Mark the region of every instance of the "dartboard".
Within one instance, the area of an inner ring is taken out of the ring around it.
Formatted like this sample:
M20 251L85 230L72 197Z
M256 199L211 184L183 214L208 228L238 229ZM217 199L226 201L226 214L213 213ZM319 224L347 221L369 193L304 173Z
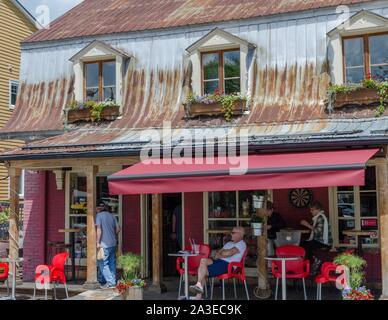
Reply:
M289 199L291 203L294 207L300 208L304 208L308 206L311 202L312 200L312 192L308 189L292 189L289 194Z

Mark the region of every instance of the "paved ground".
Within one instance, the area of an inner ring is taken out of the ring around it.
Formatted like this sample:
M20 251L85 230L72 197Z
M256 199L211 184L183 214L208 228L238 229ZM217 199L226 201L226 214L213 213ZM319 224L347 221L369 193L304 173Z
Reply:
M93 290L85 291L81 285L69 285L69 290L70 300L120 300L121 298L114 290ZM147 287L144 291L144 300L176 300L178 296L179 279L174 277L166 278L163 281L167 288L167 292L161 294L150 291ZM304 300L302 284L300 280L295 281L289 280L287 284L287 300ZM245 292L241 283L237 283L237 299L234 298L233 286L233 282L226 283L226 300L246 300ZM341 300L340 293L333 284L323 285L322 294L323 300ZM18 286L17 295L17 300L28 300L32 299L32 292L33 284L29 283ZM306 288L308 300L316 300L316 285L309 280L306 283ZM219 282L215 281L213 300L222 300L222 290ZM253 294L256 283L252 281L247 285L251 300L258 300ZM65 294L62 286L57 289L57 295L58 299L65 299ZM38 291L37 299L44 299L43 291ZM373 292L376 297L380 296L381 290L374 290ZM274 279L271 279L271 287L274 292L275 286ZM278 299L281 300L281 288L279 288ZM6 295L6 291L3 290L0 294L0 297ZM48 299L54 299L51 291L48 296ZM268 299L273 300L273 296Z

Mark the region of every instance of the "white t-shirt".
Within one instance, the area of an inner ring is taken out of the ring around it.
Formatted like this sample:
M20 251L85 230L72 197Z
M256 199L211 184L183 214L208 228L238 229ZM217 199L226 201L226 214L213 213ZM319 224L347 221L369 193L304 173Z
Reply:
M226 243L223 248L224 249L228 250L229 249L236 248L240 251L239 252L230 257L224 258L221 259L229 263L232 262L241 262L241 260L246 249L246 243L242 240L236 243L232 241Z

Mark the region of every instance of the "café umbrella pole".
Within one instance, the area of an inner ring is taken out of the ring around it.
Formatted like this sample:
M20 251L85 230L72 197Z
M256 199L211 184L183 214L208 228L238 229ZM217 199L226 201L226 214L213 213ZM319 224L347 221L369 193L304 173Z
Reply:
M267 267L267 262L265 258L267 254L267 225L266 202L266 198L265 198L263 207L256 210L256 214L263 217L263 230L261 236L257 236L257 261L258 279L258 283L257 287L255 287L254 291L254 295L259 299L266 299L270 297L272 293L268 280Z

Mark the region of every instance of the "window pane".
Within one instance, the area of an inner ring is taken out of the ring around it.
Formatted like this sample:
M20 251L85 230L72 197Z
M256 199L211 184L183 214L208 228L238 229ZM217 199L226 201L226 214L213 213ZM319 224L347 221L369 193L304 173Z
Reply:
M361 190L376 190L376 172L375 167L367 167L366 171L365 172L365 186L361 186L360 189Z
M86 86L87 88L94 87L98 87L99 85L99 65L96 63L92 63L94 64L86 64Z
M354 194L352 193L342 193L337 195L338 207L338 216L341 217L354 217Z
M238 51L226 51L228 52L224 52L224 77L227 78L236 77L240 77L240 52Z
M374 36L371 36L369 39L370 61L371 65L378 64L383 64L387 63L388 65L388 34L384 35Z
M12 83L11 86L11 93L10 102L12 106L16 105L17 96L18 92L18 84L16 83Z
M89 100L98 101L99 99L99 89L97 88L87 88L86 93L86 99Z
M388 65L383 65L379 66L371 66L371 75L373 79L375 78L380 81L388 81Z
M347 39L344 41L344 45L345 63L346 67L357 66L363 66L364 64L364 53L363 38L355 38L353 39Z
M204 83L204 93L206 94L208 94L215 93L213 92L219 88L219 82L217 81L207 81L205 82Z
M231 80L225 80L225 94L239 93L240 91L240 79L235 79Z
M376 193L374 192L364 192L360 194L360 198L361 216L364 217L376 217L377 215L377 204Z
M356 245L356 238L353 236L344 235L342 232L346 230L353 230L355 227L355 222L352 218L351 220L338 220L339 239L339 243L344 244Z
M209 218L232 218L236 217L236 192L209 192Z
M116 84L116 66L115 61L110 61L112 62L107 62L103 63L103 87L110 86L115 86Z
M364 75L364 67L359 67L357 68L350 68L346 69L346 82L349 83L359 83L365 78Z
M216 250L221 249L224 245L226 243L231 240L231 236L226 234L220 233L212 233L210 234L209 235L209 244L212 249L212 250Z
M103 89L103 100L116 100L116 87L106 87L104 88Z
M256 210L254 206L254 196L258 197L263 196L263 198L266 194L266 191L260 190L262 191L239 191L239 218L241 219L247 218L251 218L256 212ZM247 225L251 226L250 225L250 221L249 220ZM243 222L242 225L244 224Z
M217 79L219 78L218 74L219 62L219 54L217 53L212 53L210 54L205 54L202 56L203 62L203 68L204 80L213 79Z

